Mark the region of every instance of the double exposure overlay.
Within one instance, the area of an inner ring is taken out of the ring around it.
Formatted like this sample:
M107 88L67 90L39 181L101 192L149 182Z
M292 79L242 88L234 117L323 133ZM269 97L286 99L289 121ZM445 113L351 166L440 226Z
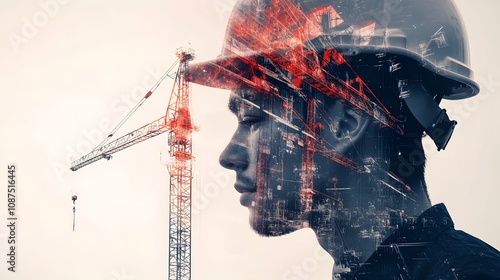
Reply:
M236 172L235 189L241 194L240 203L250 210L250 224L255 231L264 236L278 236L306 227L314 230L320 243L335 259L334 277L349 279L394 279L385 277L400 275L401 279L415 278L424 269L431 271L431 260L452 259L433 239L439 231L454 225L443 204L431 207L424 178L425 157L421 142L423 135L432 138L438 150L445 149L456 124L438 104L443 99L463 99L477 94L479 90L468 64L468 48L464 30L459 16L451 1L422 1L244 0L237 3L230 18L221 56L215 60L192 65L189 79L199 84L231 90L228 106L240 124L220 157L220 165ZM462 268L451 265L442 270L453 274Z

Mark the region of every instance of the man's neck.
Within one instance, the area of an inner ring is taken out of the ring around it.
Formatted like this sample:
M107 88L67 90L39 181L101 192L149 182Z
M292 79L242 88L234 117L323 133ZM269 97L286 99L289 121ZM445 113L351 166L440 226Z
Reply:
M325 230L318 227L314 228L319 242L324 249L331 254L335 261L335 266L347 266L361 264L367 260L375 251L380 243L381 243L398 228L410 219L414 219L431 206L430 202L424 192L420 193L416 192L410 196L390 197L380 198L380 192L375 191L372 198L365 197L363 200L356 200L358 205L348 198L345 205L335 207L332 213L332 227L331 234L324 234ZM417 184L425 184L424 180L410 185L410 188L417 190L423 190L422 185L414 185ZM365 185L362 189L378 189L374 186L369 186ZM379 185L384 183L376 182Z

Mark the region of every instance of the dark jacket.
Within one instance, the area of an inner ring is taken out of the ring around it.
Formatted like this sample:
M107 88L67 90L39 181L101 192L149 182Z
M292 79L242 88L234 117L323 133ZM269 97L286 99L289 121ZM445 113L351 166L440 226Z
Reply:
M500 252L488 244L462 231L454 229L454 224L444 204L438 204L428 209L413 223L406 223L387 238L367 261L351 274L343 274L341 279L354 279L358 280L367 279L376 280L381 279L385 280L400 279L430 279L434 280L445 279L500 279Z

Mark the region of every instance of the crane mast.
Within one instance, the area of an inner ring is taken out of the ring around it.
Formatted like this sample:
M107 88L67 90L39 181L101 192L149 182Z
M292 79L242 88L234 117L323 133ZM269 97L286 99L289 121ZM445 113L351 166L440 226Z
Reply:
M176 83L177 89L172 92L167 110L166 118L169 119L169 125L171 129L168 135L168 143L170 147L170 156L172 160L168 166L170 177L170 191L169 242L169 279L191 279L191 200L192 178L192 133L195 128L192 123L189 107L190 101L190 90L188 81L185 78L189 70L188 66L188 62L194 58L195 53L183 50L177 52L180 62L179 70L176 76Z
M165 115L109 143L104 142L88 154L72 162L70 169L74 171L101 159L111 159L112 154L168 131L168 139L170 162L166 165L170 175L169 202L169 256L168 260L169 280L191 280L191 201L192 179L192 163L193 159L192 148L192 132L198 129L192 123L190 111L190 86L187 77L189 69L189 61L194 60L194 50L186 48L179 48L176 53L180 63L175 78L174 84ZM149 97L163 79L168 75L169 70L144 97L140 104ZM107 137L113 137L112 133Z

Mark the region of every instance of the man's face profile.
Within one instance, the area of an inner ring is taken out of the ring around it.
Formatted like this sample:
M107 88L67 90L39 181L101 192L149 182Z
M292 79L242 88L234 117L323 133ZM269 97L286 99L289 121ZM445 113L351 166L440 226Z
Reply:
M229 109L238 119L238 126L226 148L220 156L220 163L223 167L236 171L235 189L241 194L240 203L249 209L251 227L261 235L272 236L285 234L304 227L318 226L326 220L332 213L334 206L342 207L344 203L341 190L346 191L351 189L338 184L339 178L346 176L345 171L356 173L360 172L342 165L356 165L341 153L352 141L349 129L357 129L345 123L353 118L344 116L345 108L330 98L319 95L314 98L308 97L301 92L281 87L279 91L272 93L262 93L254 89L244 88L232 91L229 102ZM309 120L312 126L307 123L310 116L308 102L315 107L314 122Z
M251 89L242 89L231 92L229 107L238 120L238 127L228 145L220 157L221 165L236 172L236 178L235 189L241 193L240 203L250 210L250 222L254 230L263 235L278 235L287 233L303 226L303 216L300 196L301 176L300 172L302 155L300 144L301 138L298 125L297 116L293 117L293 108L289 108L288 120L286 117L286 109L282 104L289 104L293 106L293 93L286 96L266 95Z
M266 90L242 85L231 92L228 108L237 118L238 126L227 146L220 156L220 165L236 172L235 189L241 194L240 203L249 209L249 220L252 228L262 236L279 236L303 228L310 228L315 231L321 244L332 252L344 252L347 247L355 249L357 253L365 251L365 257L393 230L405 219L426 206L419 194L390 171L386 158L393 157L395 129L360 110L353 110L354 106L340 97L335 98L306 86L298 89L274 80ZM345 67L346 63L358 58L345 56L341 67L334 61L324 67L332 70L327 73L338 73L328 76L326 81L355 76L352 68ZM384 84L380 70L374 74L370 67L360 67L362 76ZM381 57L377 65L387 66L397 58Z

